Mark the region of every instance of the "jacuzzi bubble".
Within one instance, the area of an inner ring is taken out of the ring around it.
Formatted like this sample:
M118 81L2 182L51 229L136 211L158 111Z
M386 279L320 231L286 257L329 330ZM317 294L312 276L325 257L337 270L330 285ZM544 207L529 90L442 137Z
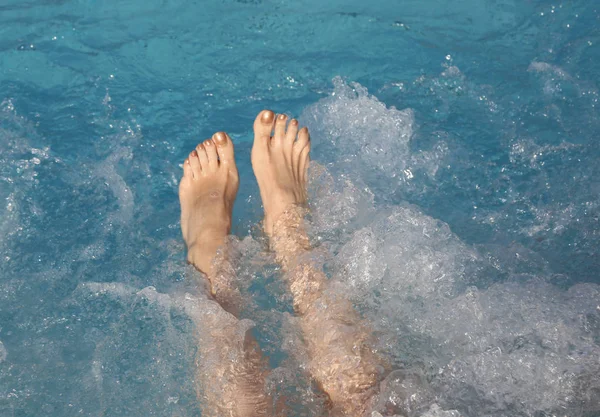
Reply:
M370 227L366 227L355 232L352 237L340 250L337 256L335 269L337 278L348 284L352 291L350 294L355 301L364 300L364 296L367 291L380 286L387 268L384 257L380 250L381 244L380 240Z
M315 232L321 235L341 233L354 227L368 217L374 203L373 193L365 186L358 186L345 175L333 176L324 166L312 161L309 172L309 187L311 215L311 225Z
M302 120L309 126L312 137L316 138L323 146L322 153L324 158L336 160L340 166L356 168L351 178L357 178L356 174L363 173L373 170L381 177L393 183L398 183L401 173L406 167L409 156L409 143L413 134L414 116L410 109L404 110L389 108L368 93L366 88L356 83L347 83L338 76L333 81L335 90L330 96L307 108L302 115Z
M376 211L373 216L374 221L367 227L356 231L348 242L339 251L336 262L341 271L340 278L357 288L363 287L370 282L371 288L376 286L385 291L408 293L412 296L427 297L450 296L469 281L466 274L471 263L477 260L478 255L453 235L447 225L423 214L414 207L406 206Z

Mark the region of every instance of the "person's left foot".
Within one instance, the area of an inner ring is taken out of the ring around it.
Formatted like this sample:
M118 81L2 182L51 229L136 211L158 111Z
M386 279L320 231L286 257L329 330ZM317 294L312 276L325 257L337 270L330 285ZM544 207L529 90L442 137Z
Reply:
M212 261L216 254L218 248L224 244L231 227L232 210L239 184L239 177L234 158L234 149L232 141L226 133L218 132L211 138L198 145L184 162L183 167L184 173L179 186L179 193L181 208L181 221L182 233L188 249L188 261L201 271L210 275Z

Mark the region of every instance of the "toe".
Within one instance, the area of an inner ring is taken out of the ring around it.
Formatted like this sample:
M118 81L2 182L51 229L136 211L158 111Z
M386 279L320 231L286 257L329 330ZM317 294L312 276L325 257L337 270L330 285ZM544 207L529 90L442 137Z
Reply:
M191 167L189 158L186 158L183 163L183 177L186 178L193 178L192 168Z
M298 122L296 119L292 119L288 125L288 127L285 136L285 142L286 146L289 146L290 150L295 141L298 134Z
M299 157L298 176L304 184L307 182L307 174L310 161L310 141L304 148L301 152Z
M193 150L190 154L188 158L193 176L195 178L199 177L201 174L202 169L201 168L201 164L199 159L199 155L197 151L198 150Z
M224 132L218 132L213 135L212 139L216 146L216 150L218 155L218 158L221 164L234 164L234 147L230 137Z
M292 119L289 123L285 135L283 146L284 150L285 155L289 163L291 160L293 146L296 140L298 133L298 122L296 119Z
M280 146L283 142L285 138L285 133L287 121L287 117L284 113L277 116L275 123L274 134L272 140L273 146Z
M208 173L208 159L205 148L203 144L204 143L201 143L197 145L196 150L197 152L200 165L201 166L204 173Z
M261 147L267 147L271 136L275 115L272 111L268 110L263 110L257 117L254 123L254 128L255 138L254 145Z
M299 175L303 172L304 168L303 167L305 155L308 153L310 140L308 130L305 126L298 132L297 141L293 144L292 157L292 163L296 170Z
M212 172L216 171L218 167L218 159L216 147L212 139L208 139L203 143L206 153L208 160L208 169Z
M296 156L300 154L305 147L309 144L310 140L310 136L307 128L303 127L298 133L297 139L295 143L293 145L294 155Z

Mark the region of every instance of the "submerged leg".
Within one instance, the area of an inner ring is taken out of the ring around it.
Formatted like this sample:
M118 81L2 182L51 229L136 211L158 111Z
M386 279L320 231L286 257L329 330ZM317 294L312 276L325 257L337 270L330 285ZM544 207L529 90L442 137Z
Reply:
M335 413L347 416L358 417L364 415L374 394L382 370L381 361L372 350L369 330L361 324L360 318L349 301L333 291L327 291L327 280L323 272L307 259L311 249L304 226L302 208L307 198L306 188L310 146L310 140L307 128L298 130L298 122L293 119L288 124L286 115L275 116L272 111L262 111L254 123L255 140L252 152L253 168L258 181L265 212L264 227L277 258L286 273L286 279L292 294L295 309L300 318L301 327L308 347L312 376L329 396Z
M184 173L179 188L182 233L188 249L188 261L207 276L212 296L230 314L213 314L209 323L204 323L211 337L212 345L200 344L199 357L210 358L211 366L199 366L198 375L201 385L199 392L203 415L214 417L256 417L269 415L270 400L264 391L266 373L263 358L256 342L247 331L241 338L239 322L235 317L239 312L241 301L239 290L233 284L233 269L229 263L226 242L231 226L232 209L239 185L239 178L234 159L233 143L225 133L220 132L196 147L183 164Z

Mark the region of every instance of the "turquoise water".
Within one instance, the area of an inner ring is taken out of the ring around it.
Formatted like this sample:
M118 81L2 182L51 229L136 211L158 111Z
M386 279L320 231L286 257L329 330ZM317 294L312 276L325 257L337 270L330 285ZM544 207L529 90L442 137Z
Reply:
M271 386L295 401L297 415L318 415L323 403L302 374L289 300L257 228L262 208L249 161L252 119L264 107L296 116L312 130L311 231L319 261L376 330L379 348L388 352L396 367L423 380L414 386L387 383L380 400L392 414L416 416L600 416L600 150L599 146L600 8L591 1L492 0L438 1L167 1L2 0L0 12L0 416L199 416L194 387L195 331L208 316L218 314L192 283L199 275L186 267L178 217L177 185L183 158L196 143L220 129L229 132L235 142L242 183L234 214L239 279L249 304L243 316L254 320L256 334L276 369Z

